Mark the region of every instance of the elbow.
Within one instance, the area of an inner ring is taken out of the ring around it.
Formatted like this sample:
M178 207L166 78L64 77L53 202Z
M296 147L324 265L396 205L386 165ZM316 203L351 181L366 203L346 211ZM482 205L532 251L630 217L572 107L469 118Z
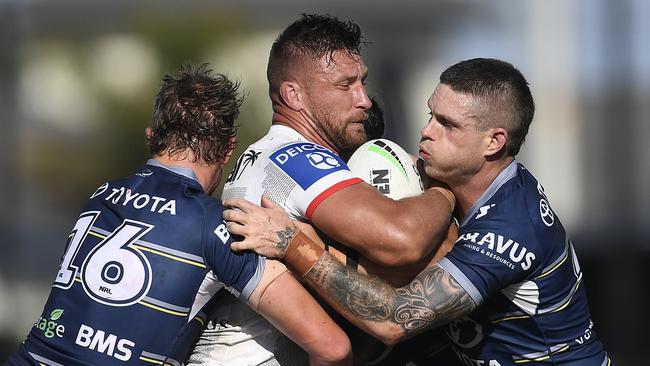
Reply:
M407 337L403 330L399 329L393 329L387 328L386 330L378 334L374 334L375 337L387 346L393 346L402 341Z
M346 336L344 339L339 339L335 341L326 342L326 344L322 344L322 346L318 352L313 352L309 354L310 362L311 365L352 365L352 348L349 340Z
M391 347L396 345L401 339L394 337L382 337L380 340L382 343L388 347Z

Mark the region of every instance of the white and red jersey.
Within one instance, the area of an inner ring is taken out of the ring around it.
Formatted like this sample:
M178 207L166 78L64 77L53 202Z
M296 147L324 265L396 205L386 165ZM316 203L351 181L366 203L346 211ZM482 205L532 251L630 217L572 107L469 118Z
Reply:
M303 221L309 220L316 207L330 195L340 189L363 181L351 173L345 162L336 154L327 148L309 141L292 128L279 125L273 125L266 136L249 146L240 157L227 179L222 195L223 199L232 198L244 198L255 203L260 203L262 195L266 195L285 209L292 218ZM272 364L283 364L283 358L290 364L296 364L297 358L306 358L305 354L298 349L259 315L247 306L233 297L231 301L221 304L212 315L212 326L204 332L190 360L190 364L207 364L218 362L230 365L259 365L266 362L275 355L275 360L271 360Z
M224 185L223 198L243 198L259 204L263 193L284 208L292 218L304 221L309 220L315 208L328 196L342 188L363 181L351 173L345 162L331 150L307 140L295 130L281 125L273 125L266 136L253 144L239 157L236 165Z

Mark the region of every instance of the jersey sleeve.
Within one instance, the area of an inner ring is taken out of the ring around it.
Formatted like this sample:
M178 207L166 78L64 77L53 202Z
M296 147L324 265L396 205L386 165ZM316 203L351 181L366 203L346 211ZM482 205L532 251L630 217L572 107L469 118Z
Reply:
M229 232L227 231L226 224L222 217L223 208L220 203L215 200L213 207L208 207L208 221L206 224L206 234L204 252L207 262L219 282L223 283L229 291L242 300L247 300L258 285L261 279L264 269L265 262L264 258L253 252L234 253L230 248L233 240Z
M478 306L493 294L512 284L523 281L531 272L537 255L521 240L504 233L499 233L483 228L470 229L459 236L454 248L438 263L451 274L468 293Z
M266 194L272 199L291 211L297 217L305 217L309 219L318 205L329 196L339 190L350 185L362 182L360 178L353 175L344 161L336 154L324 147L310 142L296 142L281 147L273 152L270 156L270 161L266 169L265 181L262 185Z

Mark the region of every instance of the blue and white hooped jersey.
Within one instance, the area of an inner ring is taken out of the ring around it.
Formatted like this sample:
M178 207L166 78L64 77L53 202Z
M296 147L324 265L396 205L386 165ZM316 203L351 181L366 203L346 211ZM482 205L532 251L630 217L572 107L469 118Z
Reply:
M461 285L478 305L477 309L466 317L448 324L447 332L457 354L465 365L503 366L524 364L549 365L607 366L611 363L596 335L589 311L582 273L573 247L561 223L551 208L542 187L524 166L514 161L496 179L470 210L459 226L459 236L454 248L439 262Z
M230 249L231 240L222 217L223 208L219 200L206 195L190 168L167 168L155 160L151 160L131 177L105 183L93 193L67 239L67 245L48 300L41 316L35 323L26 340L9 360L7 365L106 365L113 364L136 365L180 365L185 361L205 323L209 306L217 299L216 295L223 287L245 301L258 284L264 269L264 259L253 253L235 254Z

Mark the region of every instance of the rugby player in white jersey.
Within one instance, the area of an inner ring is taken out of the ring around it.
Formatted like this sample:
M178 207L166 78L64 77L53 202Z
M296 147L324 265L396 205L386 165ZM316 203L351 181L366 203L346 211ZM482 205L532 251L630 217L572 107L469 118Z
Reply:
M272 46L267 71L270 98L273 106L272 125L267 135L247 148L239 158L224 187L223 198L241 197L259 203L263 194L278 203L293 218L310 222L333 239L359 251L362 257L381 266L391 267L395 273L423 267L429 262L447 234L455 197L447 190L440 187L431 188L418 196L395 201L384 196L376 189L351 173L338 154L355 149L367 140L363 123L372 105L364 85L368 70L359 53L364 41L357 23L341 21L331 16L304 15L283 31ZM268 333L255 314L245 312L237 302L221 305L213 315L213 322L198 344L192 359L198 363L208 363L228 352L246 352L246 343L255 348ZM265 346L280 359L279 346L271 341ZM307 323L312 320L310 313L300 312ZM357 224L360 220L369 224L361 227ZM237 344L241 350L230 351Z

